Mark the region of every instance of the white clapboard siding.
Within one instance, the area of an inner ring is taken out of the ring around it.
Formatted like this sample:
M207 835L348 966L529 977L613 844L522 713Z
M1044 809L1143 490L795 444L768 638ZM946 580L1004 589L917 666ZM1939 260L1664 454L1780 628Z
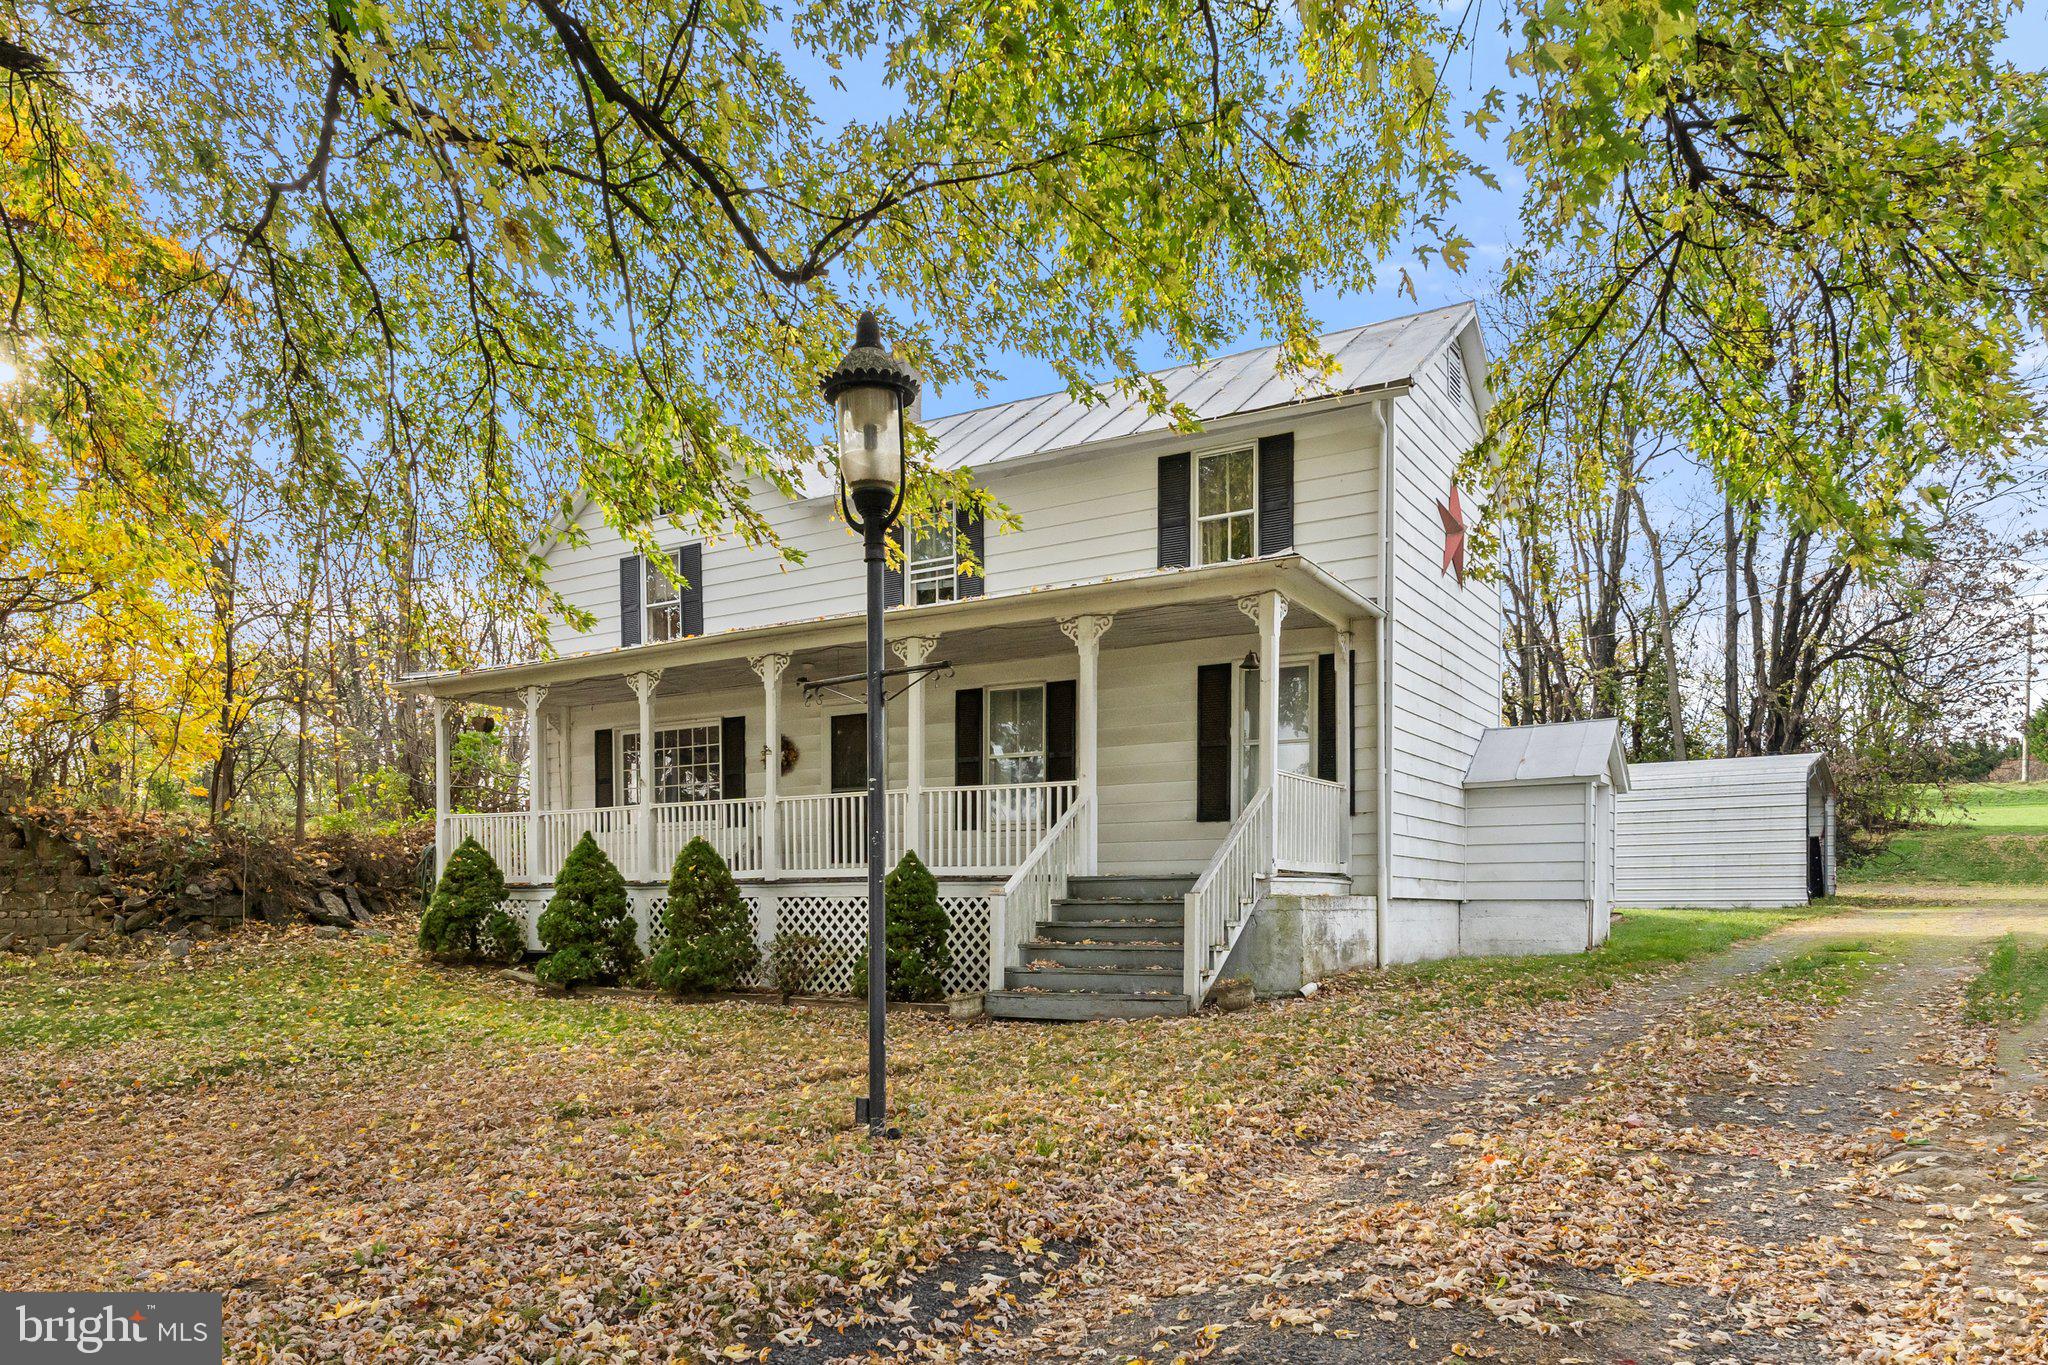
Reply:
M1477 415L1469 400L1446 392L1440 364L1419 371L1409 391L1393 402L1394 574L1392 620L1393 745L1392 899L1435 902L1447 914L1466 893L1466 795L1462 778L1483 731L1498 722L1501 662L1499 597L1496 588L1469 575L1463 586L1442 569L1443 530L1437 502L1447 499L1457 465L1481 435ZM1478 506L1468 491L1461 490L1468 524L1477 520Z
M1467 795L1467 892L1472 899L1501 898L1584 901L1591 895L1586 876L1589 861L1586 786L1578 783L1550 783L1474 790Z
M1808 833L1832 840L1832 820L1825 768L1816 754L1631 765L1632 789L1618 802L1615 901L1624 906L1776 907L1805 904L1808 899Z

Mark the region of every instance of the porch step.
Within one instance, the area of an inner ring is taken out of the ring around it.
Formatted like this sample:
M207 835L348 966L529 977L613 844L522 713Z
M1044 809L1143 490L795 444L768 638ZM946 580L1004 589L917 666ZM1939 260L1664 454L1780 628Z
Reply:
M1055 1021L1086 1021L1186 1015L1189 1011L1185 995L1105 991L1044 991L1011 989L987 993L985 1010L991 1017L1016 1020Z
M1191 1012L1188 999L1181 993L1184 898L1193 877L1108 876L1070 877L1066 896L1053 903L1051 919L1038 925L1033 939L1022 946L1019 960L1005 968L1005 989L988 993L985 1007L993 1017L1030 1020L1088 1020L1180 1015Z
M1011 968L1006 971L1006 984L1012 989L1035 988L1047 991L1112 992L1177 992L1181 976L1179 964L1169 967L1105 965L1074 966L1028 963L1022 968Z
M1068 922L1050 921L1039 925L1038 942L1078 944L1165 944L1178 954L1183 940L1183 926L1180 921L1100 919Z
M1117 942L1067 942L1040 938L1024 945L1023 954L1026 965L1043 962L1052 962L1067 966L1181 970L1183 958L1179 943Z
M1068 881L1068 896L1076 900L1115 900L1124 899L1180 901L1192 887L1196 878L1192 876L1140 876L1096 875L1070 877Z
M1185 918L1184 901L1163 899L1082 899L1071 896L1053 902L1053 921L1057 923L1092 923L1109 922L1180 925Z

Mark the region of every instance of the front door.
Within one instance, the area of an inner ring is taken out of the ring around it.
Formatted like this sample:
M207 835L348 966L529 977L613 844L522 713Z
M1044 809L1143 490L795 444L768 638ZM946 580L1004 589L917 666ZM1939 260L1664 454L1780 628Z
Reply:
M830 789L836 793L865 791L867 783L867 726L865 713L850 713L830 716ZM837 865L860 863L864 851L865 805L855 807L856 813L844 818L838 818L836 802L832 825L832 858Z

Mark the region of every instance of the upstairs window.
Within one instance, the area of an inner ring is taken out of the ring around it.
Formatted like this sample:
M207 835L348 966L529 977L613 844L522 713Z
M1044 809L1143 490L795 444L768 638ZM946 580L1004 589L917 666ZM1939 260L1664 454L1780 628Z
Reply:
M677 639L685 637L682 621L681 594L676 581L683 573L683 550L677 549L666 553L668 573L658 559L650 558L646 561L644 594L646 625L644 639L651 642Z
M1211 564L1251 558L1256 555L1256 471L1254 450L1249 447L1200 455L1195 467L1198 563Z
M937 519L928 524L910 526L907 532L905 559L910 602L915 606L956 600L959 595L958 520L950 503Z

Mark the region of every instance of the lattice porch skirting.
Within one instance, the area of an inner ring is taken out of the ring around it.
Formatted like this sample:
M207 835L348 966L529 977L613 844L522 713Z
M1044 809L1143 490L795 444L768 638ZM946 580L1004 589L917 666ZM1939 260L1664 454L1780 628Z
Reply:
M784 930L816 936L823 945L824 959L816 974L814 989L822 994L849 993L858 956L865 951L867 914L865 883L839 880L741 884L741 893L751 909L755 936L765 956L775 935ZM940 880L940 902L949 917L948 941L953 959L943 981L949 993L980 991L986 987L991 883L965 880ZM535 925L551 894L551 887L518 888L508 894L504 909L523 927L529 948L540 949ZM629 887L629 897L639 924L642 946L649 947L667 898L664 885Z

